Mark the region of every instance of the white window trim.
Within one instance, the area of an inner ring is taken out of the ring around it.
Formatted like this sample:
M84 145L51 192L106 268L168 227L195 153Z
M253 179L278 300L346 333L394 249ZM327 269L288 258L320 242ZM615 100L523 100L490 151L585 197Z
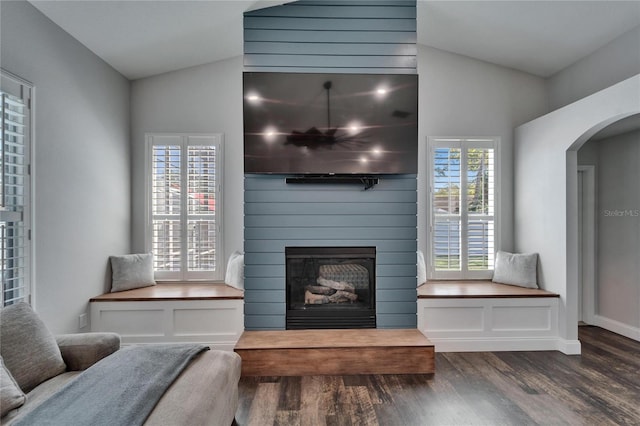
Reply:
M29 111L29 122L26 128L28 142L25 146L25 161L28 172L25 176L24 195L25 203L22 218L26 235L25 266L25 283L23 300L35 307L35 287L34 287L36 272L34 267L35 261L35 195L35 107L35 85L4 69L0 68L1 87L3 91L17 97L24 99ZM4 306L4 289L0 289L0 306Z
M494 177L495 181L494 208L494 253L500 250L501 182L501 154L499 137L463 137L445 136L439 137L430 135L427 139L427 180L428 196L427 213L428 217L427 242L427 279L434 280L441 279L445 280L486 279L491 279L493 275L493 270L483 271L435 271L434 229L435 219L432 203L434 190L433 185L435 148L439 146L451 146L451 142L459 141L461 143L467 142L478 148L494 148L494 160L495 168ZM465 222L460 224L464 226Z
M225 264L223 228L224 221L223 216L223 182L224 172L223 168L224 148L224 135L220 133L145 133L145 159L144 163L145 185L145 224L144 229L145 249L148 253L152 251L152 203L151 161L153 145L167 145L162 142L153 142L156 137L176 137L181 139L185 145L200 145L196 142L189 142L201 138L214 138L218 140L217 147L216 163L217 179L215 202L216 202L216 258L217 266L216 271L198 272L189 273L184 269L178 273L156 274L156 281L161 282L224 282ZM186 208L182 208L183 216L182 221L186 220Z

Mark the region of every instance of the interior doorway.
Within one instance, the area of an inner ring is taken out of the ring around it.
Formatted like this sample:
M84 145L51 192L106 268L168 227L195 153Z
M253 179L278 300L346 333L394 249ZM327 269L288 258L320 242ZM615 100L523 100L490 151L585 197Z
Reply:
M578 226L579 230L578 237L579 258L578 277L578 323L594 324L596 297L596 273L597 269L596 242L597 229L596 220L596 171L594 165L580 165L578 169Z

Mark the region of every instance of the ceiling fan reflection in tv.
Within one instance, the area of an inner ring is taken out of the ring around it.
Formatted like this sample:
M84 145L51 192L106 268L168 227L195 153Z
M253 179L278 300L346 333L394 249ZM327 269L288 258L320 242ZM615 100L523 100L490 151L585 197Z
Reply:
M244 127L245 173L309 175L367 175L417 173L417 75L274 73L246 72L244 76ZM319 100L319 95L309 88L322 86L326 100ZM341 88L336 96L331 92L337 87ZM317 124L326 119L326 127ZM294 129L286 132L277 129Z

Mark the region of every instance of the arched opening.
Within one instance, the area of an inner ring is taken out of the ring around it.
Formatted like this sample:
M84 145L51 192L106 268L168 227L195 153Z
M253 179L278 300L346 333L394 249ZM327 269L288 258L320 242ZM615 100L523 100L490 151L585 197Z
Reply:
M598 326L636 340L640 340L640 314L637 308L640 304L640 268L636 259L640 251L640 189L636 186L640 179L640 114L635 114L611 124L594 135L577 150L578 164L578 247L579 251L578 284L578 322Z
M640 113L640 74L523 125L517 128L514 155L514 237L516 250L522 252L538 252L542 273L539 282L544 289L558 293L560 297L558 316L559 332L556 349L568 354L579 354L578 327L579 232L578 223L578 149L595 134L611 124L629 116Z

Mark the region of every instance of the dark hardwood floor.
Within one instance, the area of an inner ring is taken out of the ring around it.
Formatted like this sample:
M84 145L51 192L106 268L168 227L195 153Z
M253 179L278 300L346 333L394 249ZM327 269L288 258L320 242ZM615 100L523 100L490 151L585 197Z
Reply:
M640 343L596 327L584 326L579 328L579 338L582 344L582 356L566 356L559 352L436 353L436 374L426 375L309 376L303 377L243 377L240 382L240 406L235 420L238 425L509 425L640 425Z

